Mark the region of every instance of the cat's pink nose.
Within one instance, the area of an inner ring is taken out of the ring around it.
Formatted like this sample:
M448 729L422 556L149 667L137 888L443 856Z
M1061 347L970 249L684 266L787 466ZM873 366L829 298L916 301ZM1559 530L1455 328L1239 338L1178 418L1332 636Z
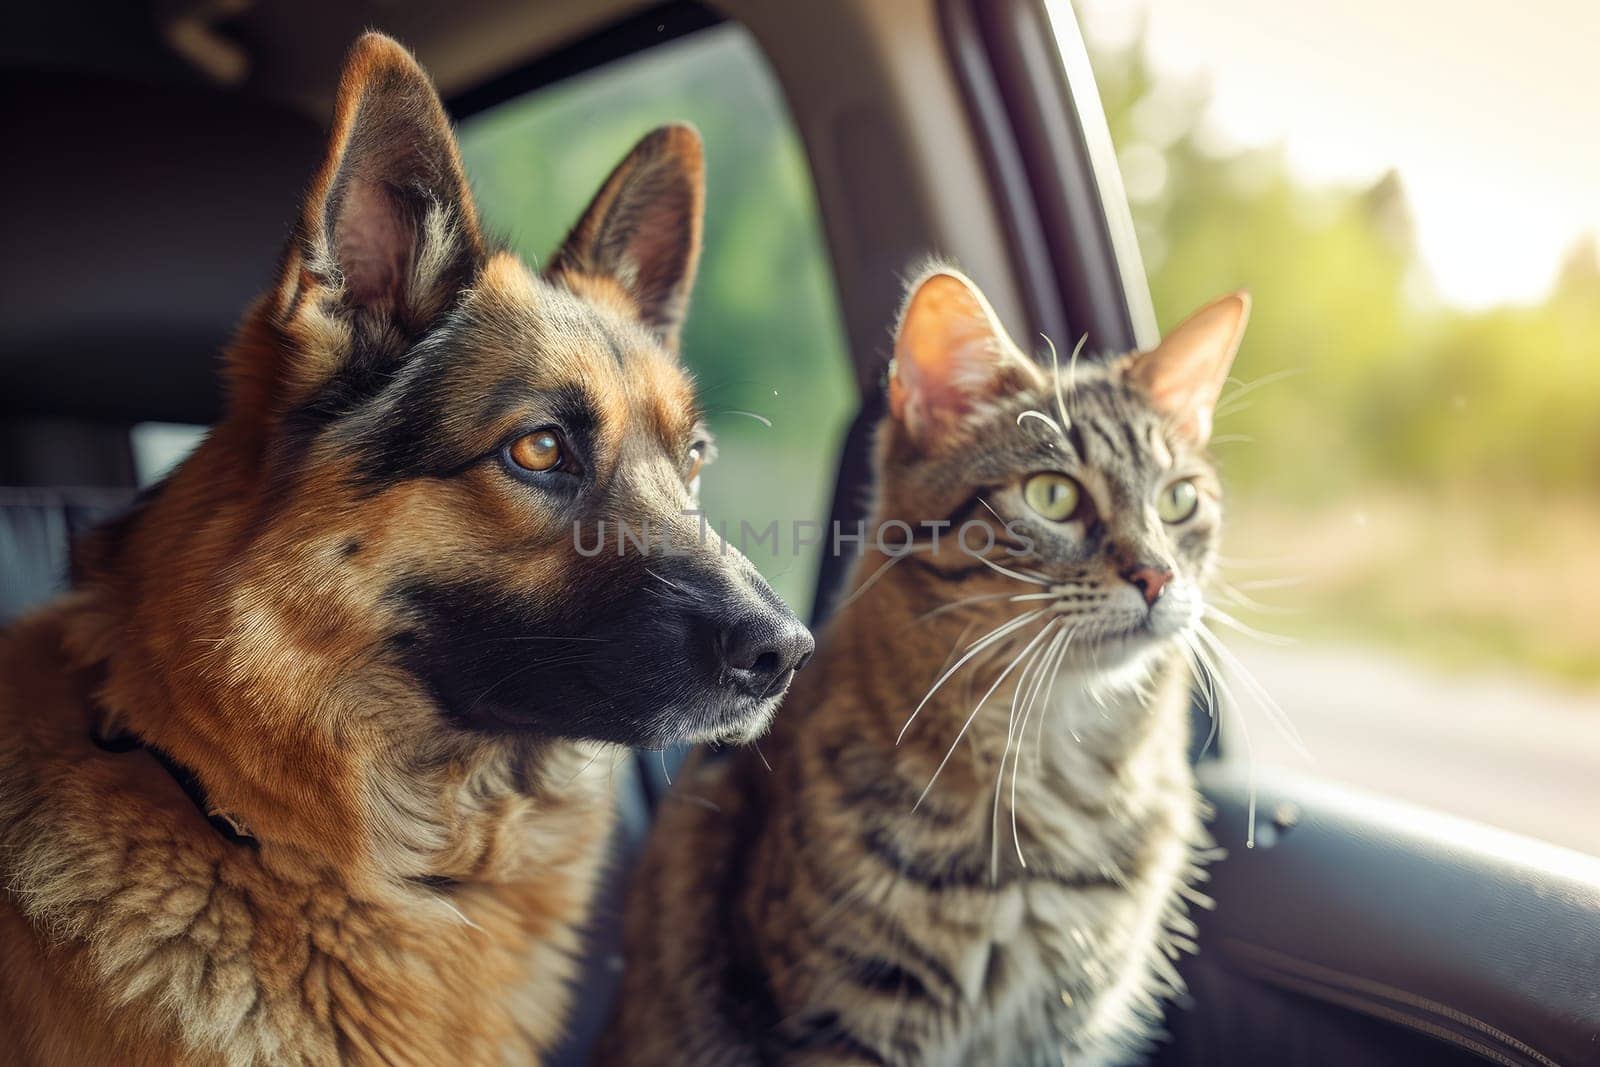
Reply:
M1153 606L1173 577L1173 572L1167 569L1146 565L1138 565L1121 571L1121 577L1140 590L1148 606Z

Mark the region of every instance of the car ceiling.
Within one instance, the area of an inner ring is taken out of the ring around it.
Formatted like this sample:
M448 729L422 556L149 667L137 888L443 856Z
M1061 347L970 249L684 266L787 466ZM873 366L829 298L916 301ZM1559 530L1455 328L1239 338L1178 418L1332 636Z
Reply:
M369 28L379 28L406 43L428 67L446 98L650 5L646 0L266 0L180 0L146 3L105 0L72 0L8 13L6 39L0 43L0 61L5 67L129 75L208 83L300 108L320 119L331 105L343 56L355 36Z
M360 31L380 27L413 48L448 100L648 6L635 0L359 0L181 0L143 4L100 1L30 6L7 16L8 32L0 42L0 90L5 100L3 129L14 162L6 168L7 201L17 207L0 273L0 418L74 417L106 421L210 421L218 411L217 354L243 309L267 282L305 182L316 164L344 52Z

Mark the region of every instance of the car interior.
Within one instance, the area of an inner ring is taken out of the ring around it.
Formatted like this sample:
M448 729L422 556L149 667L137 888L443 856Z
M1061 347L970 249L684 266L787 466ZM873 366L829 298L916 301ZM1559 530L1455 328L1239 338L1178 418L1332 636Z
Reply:
M854 414L845 433L800 458L831 491L833 519L861 518L871 429L879 416L887 339L907 267L933 252L951 257L979 281L1015 337L1088 335L1091 350L1127 350L1154 342L1155 321L1111 144L1074 14L1065 0L720 0L712 5L611 0L355 0L64 2L8 12L3 52L9 221L0 309L0 624L64 587L71 537L126 505L142 483L137 426L205 426L222 403L217 356L239 316L268 279L303 186L318 162L344 49L366 27L382 28L416 51L459 123L569 79L732 24L749 36L771 73L804 151L847 352ZM1198 761L1223 859L1212 866L1195 954L1179 962L1190 991L1170 1012L1158 1064L1600 1064L1600 860L1292 775L1256 775L1222 746ZM607 896L596 907L588 966L565 1062L580 1062L605 1016L616 969L618 899L629 862L670 779L672 757L642 752L618 787L623 814ZM813 622L823 621L848 561L831 555L818 562Z

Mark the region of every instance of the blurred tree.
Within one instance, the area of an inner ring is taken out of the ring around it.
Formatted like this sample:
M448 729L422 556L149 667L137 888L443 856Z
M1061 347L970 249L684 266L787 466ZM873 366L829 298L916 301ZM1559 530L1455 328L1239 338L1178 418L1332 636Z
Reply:
M1434 297L1416 253L1406 188L1393 171L1366 188L1308 188L1297 181L1278 149L1221 148L1207 126L1207 98L1201 84L1160 78L1137 42L1093 57L1102 96L1124 169L1159 320L1164 329L1219 293L1244 285L1255 297L1253 319L1235 371L1242 385L1285 371L1283 380L1262 387L1218 423L1220 434L1270 442L1272 447L1218 448L1237 487L1303 503L1321 502L1373 481L1446 489L1489 482L1505 487L1556 487L1600 494L1600 276L1594 238L1577 243L1549 299L1537 306L1466 312L1443 305Z

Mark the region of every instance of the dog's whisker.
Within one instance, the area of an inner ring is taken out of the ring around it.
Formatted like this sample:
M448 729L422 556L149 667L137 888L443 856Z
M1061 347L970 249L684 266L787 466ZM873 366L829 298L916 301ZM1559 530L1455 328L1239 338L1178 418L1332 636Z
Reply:
M434 894L433 900L456 917L460 923L480 933L484 933L483 928L473 921L461 911L442 894Z
M487 644L499 642L571 642L606 643L605 639L592 637L574 636L517 635L486 638L481 644Z
M689 595L687 591L677 584L659 574L647 566L644 570L646 574L676 591L684 594Z
M585 655L576 655L572 656L560 656L549 659L532 661L513 670L504 675L482 691L468 707L469 711L478 708L487 697L505 683L530 671L541 669L547 669L558 666L568 666L584 662L589 658Z
M734 415L748 418L760 423L769 429L773 428L773 421L766 416L753 412L736 409L723 409L709 414L716 415Z
M602 750L597 750L567 781L566 785L570 785L585 774L600 756Z

